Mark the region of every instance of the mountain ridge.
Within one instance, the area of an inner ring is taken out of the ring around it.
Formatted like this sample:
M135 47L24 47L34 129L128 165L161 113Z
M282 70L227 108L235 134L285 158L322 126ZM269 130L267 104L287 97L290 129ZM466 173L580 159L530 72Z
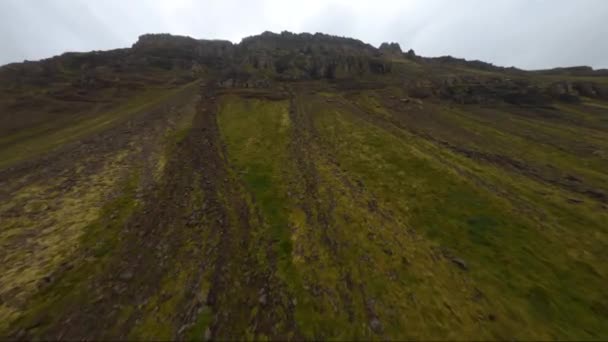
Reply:
M7 66L43 61L49 59L60 57L65 54L91 54L122 50L133 48L143 40L172 42L181 41L199 42L204 45L205 43L218 44L234 47L238 46L248 40L257 40L264 37L280 37L281 35L291 37L322 37L353 42L358 42L358 44L381 51L384 45L389 46L396 44L399 51L399 55L403 53L398 43L382 42L378 48L356 39L342 36L330 35L317 32L313 34L304 32L300 33L294 33L287 31L276 33L270 31L266 31L258 35L255 35L242 38L240 42L234 43L228 40L220 39L199 39L183 35L175 35L168 33L149 33L140 35L137 41L129 48L122 48L110 50L97 50L85 52L68 52L55 56L34 61L28 60L21 62L13 62L0 66L0 68ZM579 72L583 74L600 74L604 76L608 73L608 69L595 69L589 66L567 66L544 69L526 70L514 67L496 66L491 63L485 62L478 60L468 60L447 55L443 56L431 57L421 57L427 60L433 60L445 62L467 63L479 64L491 68L493 67L512 70L532 72L562 72L564 71ZM407 53L411 57L415 56L415 53L411 48Z

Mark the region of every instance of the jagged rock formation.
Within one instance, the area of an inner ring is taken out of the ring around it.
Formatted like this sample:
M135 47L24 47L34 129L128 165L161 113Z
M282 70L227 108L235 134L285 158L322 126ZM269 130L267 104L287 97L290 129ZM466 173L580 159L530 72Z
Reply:
M535 84L520 79L532 73L514 68L504 68L480 61L469 61L449 56L430 58L419 57L411 48L405 54L397 42L383 43L376 48L359 40L323 34L281 32L280 33L265 32L259 35L244 38L238 45L225 40L210 40L164 34L145 34L129 49L120 49L104 52L68 53L41 61L7 65L0 70L0 77L13 87L23 83L28 84L47 85L57 80L55 76L61 69L81 70L79 78L69 83L81 93L93 89L111 88L119 83L121 73L134 73L151 67L169 70L190 70L190 76L182 75L173 82L184 82L212 72L218 77L221 87L268 87L272 81L317 79L344 80L391 73L395 59L405 58L430 67L462 67L508 74L513 77L458 76L436 77L419 80L411 79L405 80L404 85L412 97L423 98L434 96L450 99L459 103L479 103L498 100L514 103L545 104L554 99L569 102L576 102L580 96L595 98L608 98L608 91L604 85L591 81L569 82L555 82L551 84ZM541 75L561 75L598 76L606 74L606 70L594 70L588 67L571 67L532 72ZM131 86L138 87L136 80Z
M380 45L379 50L382 54L388 57L402 57L403 52L402 51L400 45L397 43L392 42L390 43L385 42Z
M321 34L296 34L285 32L279 34L265 32L260 35L244 38L240 44L233 44L227 41L215 40L198 40L188 37L159 34L149 34L141 36L133 46L134 53L145 57L147 62L167 68L184 67L193 60L204 65L223 68L227 74L256 72L273 75L280 79L315 79L326 78L331 79L353 77L368 73L388 73L391 67L390 61L383 59L374 47L357 40Z

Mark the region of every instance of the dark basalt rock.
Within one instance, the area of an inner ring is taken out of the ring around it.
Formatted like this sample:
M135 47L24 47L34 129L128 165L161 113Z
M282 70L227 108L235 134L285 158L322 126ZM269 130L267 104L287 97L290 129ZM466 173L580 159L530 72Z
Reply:
M377 57L377 50L372 46L358 40L322 34L310 34L306 33L298 34L283 32L279 34L265 32L261 35L244 38L237 48L237 58L241 60L240 64L260 70L276 73L278 78L291 80L300 79L313 79L326 78L331 79L352 77L368 73L385 73L390 71L390 61L382 59Z
M403 53L399 44L393 42L389 43L385 42L380 45L379 50L381 54L390 57L397 57L402 56Z
M422 59L428 63L441 65L445 65L462 66L481 70L490 71L498 71L521 72L521 70L511 67L507 68L493 65L493 64L477 60L468 60L460 58L456 58L451 56L442 56L440 57L426 58ZM416 56L415 55L411 49L412 55Z
M579 93L574 88L570 82L557 82L548 86L546 90L547 94L551 97L560 101L565 102L572 103L576 103L580 102Z
M182 36L176 36L168 34L147 34L139 37L138 41L132 46L133 50L137 53L158 54L162 56L191 57L197 58L212 57L229 57L233 52L234 46L230 41L220 40L198 40L190 37Z
M532 84L527 76L535 74L600 76L606 74L608 70L594 70L589 67L561 68L529 72L511 68L504 68L480 61L469 61L449 56L434 58L418 57L413 50L403 53L399 43L382 43L378 49L359 40L318 33L279 33L265 32L259 35L244 38L238 45L224 40L203 40L167 34L145 34L130 48L100 52L70 53L36 62L17 63L0 67L0 80L16 88L23 84L46 86L58 81L57 77L65 70L80 74L77 79L69 79L70 89L65 90L76 101L91 101L84 97L89 91L125 84L124 79L117 83L116 76L124 73L133 75L128 86L135 88L141 85L137 75L150 68L188 71L191 80L211 72L218 76L221 87L268 87L273 80L285 80L330 79L341 87L356 87L348 80L361 79L367 75L392 73L393 67L392 60L404 58L432 67L436 65L441 68L461 67L500 72L505 76L467 75L454 74L442 79L430 78L423 80L414 77L403 81L409 97L420 99L431 97L439 97L463 104L475 104L502 101L517 105L534 106L545 106L554 101L577 103L581 97L608 99L608 86L592 80L560 82L549 84ZM187 77L182 75L176 82L187 82ZM65 99L65 93L55 95ZM144 84L152 81L141 79Z
M608 99L608 86L596 82L586 81L575 82L565 81L559 81L548 85L524 79L516 75L512 78L493 76L479 76L466 75L462 76L454 76L438 80L417 81L416 83L407 85L411 97L422 98L436 95L442 98L462 104L470 104L489 103L501 101L516 105L527 106L537 106L542 107L547 106L556 101L572 103L577 103L581 101L581 96L593 98Z
M296 34L288 32L277 33L265 32L260 35L245 38L238 44L233 44L227 41L209 40L198 40L188 37L161 34L143 35L133 46L133 51L144 58L146 63L166 69L187 67L194 61L200 64L216 67L232 68L236 66L249 72L255 71L274 74L279 79L295 80L300 79L317 79L324 78L331 79L352 77L370 73L386 73L391 71L391 64L389 60L382 57L374 47L358 40L322 34ZM389 48L400 50L398 44Z

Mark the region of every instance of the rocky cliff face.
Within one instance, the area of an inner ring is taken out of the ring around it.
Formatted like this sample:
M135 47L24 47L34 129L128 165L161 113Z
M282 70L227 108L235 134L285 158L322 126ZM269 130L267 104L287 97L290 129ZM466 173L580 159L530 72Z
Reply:
M132 46L135 53L148 58L148 62L161 64L168 68L175 67L183 67L184 61L193 61L197 63L215 67L220 66L226 67L229 73L234 73L236 68L245 73L258 73L283 79L295 79L343 78L354 77L369 73L386 73L391 71L391 63L375 48L358 40L322 34L296 34L285 32L279 34L265 32L260 35L246 38L239 44L233 44L227 41L211 40L197 40L192 38L165 34L144 35Z
M403 53L399 44L393 42L389 43L385 42L380 45L379 50L381 54L386 56L389 57L402 57Z
M143 59L144 62L155 64L168 68L178 67L187 69L190 65L203 63L211 67L223 67L230 63L233 57L234 50L234 46L231 42L222 40L199 40L188 37L165 34L149 34L140 36L139 40L133 45L132 49L135 55Z
M231 51L233 47L232 42L221 40L199 40L183 36L176 36L168 34L147 34L139 37L138 41L133 45L133 49L138 52L144 52L148 53L152 52L167 51L178 52L176 51L188 52L192 55L199 57L206 57L210 56L217 57L222 57Z
M272 81L326 79L347 81L368 76L391 74L394 79L398 79L408 91L409 95L416 98L439 97L459 103L483 103L497 101L531 105L543 105L555 100L570 102L580 101L580 97L608 99L608 90L604 84L593 81L592 77L607 74L607 70L594 70L588 67L561 68L531 72L510 68L505 68L479 61L469 61L449 56L430 58L417 56L412 49L404 53L398 43L384 43L376 48L359 40L323 34L265 32L259 35L244 38L238 45L224 40L203 40L167 34L145 34L129 49L83 53L69 53L37 62L17 63L0 68L0 79L14 87L24 84L46 86L52 83L70 84L79 91L113 87L117 80L130 73L133 85L137 87L138 77L151 68L179 71L180 77L174 82L184 82L190 79L212 74L223 87L268 87ZM401 72L394 73L394 63L400 59L407 59L432 72L414 76ZM520 81L534 75L571 76L585 76L579 81L556 81L552 83L539 84ZM491 73L486 75L473 73L464 76L436 73L436 70L458 70L462 68L478 70ZM75 80L68 77L64 70L79 74L79 78Z

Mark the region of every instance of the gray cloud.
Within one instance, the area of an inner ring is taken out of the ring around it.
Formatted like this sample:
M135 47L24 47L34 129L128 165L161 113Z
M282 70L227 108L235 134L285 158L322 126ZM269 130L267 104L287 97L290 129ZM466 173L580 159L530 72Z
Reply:
M139 34L163 32L188 35L198 38L222 38L237 42L245 36L271 31L322 32L357 38L377 46L384 41L397 41L405 49L413 48L419 55L430 56L449 55L471 59L478 59L504 66L515 66L530 69L577 65L590 65L596 68L608 68L608 44L604 43L608 35L608 1L602 0L417 0L382 0L368 1L346 0L318 0L296 1L270 0L209 0L205 1L189 0L106 0L102 1L68 0L29 1L25 0L1 0L0 5L0 64L45 58L67 51L83 51L109 49L130 46Z

